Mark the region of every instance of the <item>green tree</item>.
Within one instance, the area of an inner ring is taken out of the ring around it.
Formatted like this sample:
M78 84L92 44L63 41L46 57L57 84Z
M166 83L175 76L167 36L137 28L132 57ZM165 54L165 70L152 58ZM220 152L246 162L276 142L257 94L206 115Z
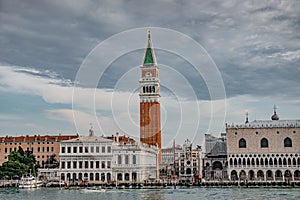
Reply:
M19 149L20 150L11 152L9 156L8 157L8 161L3 163L1 167L0 168L0 178L7 177L5 176L11 177L19 176L17 177L19 177L25 174L31 173L34 176L36 176L37 169L40 165L36 165L36 160L35 156L31 153L27 152L25 154L23 150L20 146Z

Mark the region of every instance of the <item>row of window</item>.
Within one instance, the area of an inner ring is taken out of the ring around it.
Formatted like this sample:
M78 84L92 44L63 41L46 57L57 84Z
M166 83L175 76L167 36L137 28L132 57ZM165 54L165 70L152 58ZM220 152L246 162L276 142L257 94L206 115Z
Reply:
M281 157L287 156L286 157L290 156L291 157L298 157L298 156L297 152L296 154L290 153L292 154L284 154L280 153L282 154L252 154L254 155L250 154L248 155L249 154L242 155L244 154L238 155L239 154L235 155L234 154L232 155L227 155L230 157L238 157L236 158L241 157L276 157L274 156L278 157L282 156Z
M54 147L38 147L37 150L37 152L54 152ZM10 149L6 148L4 149L4 153L9 153L7 152L11 153L13 151L17 151L17 147L13 147L15 148L8 148ZM29 151L30 151L34 152L34 148L32 146L30 149L28 146L26 150Z
M81 180L100 181L111 181L112 176L111 173L106 173L108 174L102 173L83 173L78 173L78 175L75 173L72 174L72 177L70 173L64 174L66 173L61 173L61 179L70 181L73 180L73 181L77 180ZM131 180L137 180L137 174L136 172L132 172L130 176L130 173L126 173L123 175L122 173L118 173L117 176L117 180L120 181L124 181L122 180L129 181L131 176Z
M257 131L254 133L257 135L260 133ZM278 131L275 132L278 134L280 134L280 132ZM293 131L294 135L296 132L294 129ZM237 133L239 132L235 132L235 135L239 134Z
M100 181L111 181L111 173L107 173L105 176L105 173L90 173L88 176L88 173L83 173L85 174L79 173L78 172L78 177L76 173L74 173L72 174L72 178L70 173L67 173L66 175L63 173L61 173L61 180L69 180L67 181L73 180L73 181L77 180L81 180Z
M268 139L264 138L262 140L261 138L260 144L261 148L268 148L269 146ZM292 147L292 140L288 137L286 137L283 142L284 147ZM239 141L238 146L239 144L239 148L245 148L247 147L247 143L245 139L243 138L242 137Z
M111 168L111 161L62 161L61 164L61 169L94 169L103 169L107 168L107 169Z
M51 144L49 143L54 144L54 142L53 142L42 142L42 144ZM36 142L27 142L27 145L31 145L30 144L32 145ZM22 144L20 141L19 143L15 142L14 145L22 145ZM9 145L13 145L13 143L9 143ZM41 144L41 142L38 142L38 144ZM8 143L5 143L5 145L8 145Z
M247 164L248 168L250 166L254 167L255 166L274 166L300 166L300 158L297 159L295 158L254 158L231 158L229 160L229 164L232 166L246 166Z
M70 147L66 147L62 146L61 149L61 153L100 153L100 146L94 146L96 147L92 146L88 147L88 146L85 147L81 146L77 147L77 146ZM101 153L111 153L111 146L107 146L107 148L104 146L102 146L101 149Z
M155 86L143 86L143 93L155 93Z
M125 156L124 160L123 160L121 155L118 155L117 158L117 163L118 165L125 164L130 164L129 161L129 155L125 155L124 158ZM136 164L136 155L132 155L131 161L132 160L131 164Z

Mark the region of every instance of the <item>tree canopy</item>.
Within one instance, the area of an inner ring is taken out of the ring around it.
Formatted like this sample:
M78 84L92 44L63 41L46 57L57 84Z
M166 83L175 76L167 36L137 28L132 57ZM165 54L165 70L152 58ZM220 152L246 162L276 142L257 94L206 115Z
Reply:
M36 159L34 155L32 153L24 152L22 148L20 146L19 149L20 150L11 152L9 156L8 157L8 161L4 162L0 168L0 178L8 177L10 178L21 177L22 175L30 173L35 176L37 171L38 165L36 165Z

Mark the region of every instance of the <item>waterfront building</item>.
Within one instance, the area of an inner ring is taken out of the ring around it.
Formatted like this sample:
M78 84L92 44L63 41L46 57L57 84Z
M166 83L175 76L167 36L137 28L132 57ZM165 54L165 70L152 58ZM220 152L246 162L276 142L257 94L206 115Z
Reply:
M279 117L276 112L276 108L274 105L274 113L271 118L271 120L256 120L249 122L247 113L247 115L245 124L237 125L226 124L228 163L228 175L231 180L247 180L270 181L289 181L300 180L300 120L279 120Z
M97 183L110 183L114 182L118 183L131 182L143 182L143 181L156 178L157 168L157 156L158 148L150 146L146 144L140 144L131 138L117 135L115 136L104 137L95 136L91 128L89 136L81 136L78 138L61 142L60 159L60 166L59 173L60 179L70 182L79 181L87 181Z
M161 130L160 107L160 81L158 75L158 66L156 62L156 58L152 46L152 42L150 36L150 30L148 30L148 38L146 47L141 68L141 78L139 79L140 89L140 141L149 145L158 146L159 149L161 149ZM159 161L161 164L161 151L159 154Z
M66 140L72 139L78 137L78 135L46 135L42 136L38 135L31 136L27 135L25 136L20 136L14 137L12 136L0 137L0 165L7 161L9 154L13 151L18 151L20 146L23 150L23 151L31 154L32 152L36 157L37 163L43 167L47 160L52 154L56 155L56 159L59 160L58 156L60 148L60 142Z
M226 133L221 133L221 137L216 137L210 134L205 134L205 156L203 159L204 166L203 167L203 178L205 178L205 180L218 180L220 181L228 178L227 175L227 150L226 146L227 144L226 137Z
M202 177L202 151L200 146L199 148L199 146L195 149L192 148L192 142L187 139L184 143L182 149L183 151L178 154L178 156L175 161L177 177L179 182L194 182L200 180Z
M176 159L177 161L180 156L182 152L183 154L183 150L181 145L175 145L175 141L174 140L173 147L165 148L161 149L162 155L162 162L160 165L160 179L167 180L171 180L176 178L176 169L174 169L174 166L176 166Z
M140 183L146 181L152 181L156 179L158 171L157 158L158 149L156 147L152 146L142 143L138 144L137 142L134 143L114 143L113 148L113 161L112 167L114 178L118 183L123 182L135 182Z

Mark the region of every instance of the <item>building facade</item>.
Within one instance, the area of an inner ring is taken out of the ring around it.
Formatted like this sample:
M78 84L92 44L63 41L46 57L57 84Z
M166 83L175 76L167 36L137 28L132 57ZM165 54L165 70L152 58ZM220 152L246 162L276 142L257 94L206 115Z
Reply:
M107 139L103 137L94 136L93 134L88 136L80 136L79 138L73 139L66 141L61 141L60 154L60 158L59 173L60 179L70 182L74 182L78 180L91 181L95 181L110 182L112 179L112 167L113 153L112 148L113 144L113 140Z
M228 178L227 173L227 168L228 164L227 159L227 149L226 144L227 146L226 134L222 132L221 137L217 137L213 136L210 134L205 134L205 155L203 159L204 166L203 167L203 178L205 178L205 180L223 180Z
M182 150L183 151L178 154L178 157L175 162L176 168L177 177L179 182L194 182L200 180L202 177L202 152L201 148L192 149L192 142L187 139L183 145Z
M247 117L245 124L239 125L233 125L226 124L228 163L228 175L231 180L246 180L269 181L289 181L300 180L300 120L280 120L274 108L274 113L271 118L271 120L256 120L249 122Z
M156 147L150 147L146 144L139 144L134 140L124 136L99 137L94 135L92 130L90 130L90 136L81 136L78 138L61 142L60 159L60 166L59 173L60 179L71 183L77 181L87 181L93 183L114 183L137 182L142 182L151 178L155 179L157 171L157 153L158 151Z
M49 157L54 154L56 155L56 159L59 160L60 142L66 140L72 139L78 137L78 135L47 135L43 136L37 135L31 136L27 135L25 136L11 137L13 136L0 137L0 165L7 161L9 154L13 151L18 151L20 146L23 150L25 152L33 153L36 157L37 162L42 168Z
M176 179L177 175L176 174L176 169L173 167L176 166L176 159L177 161L180 156L182 152L183 154L183 150L181 145L175 145L175 141L174 140L173 147L161 149L162 155L162 162L160 165L160 179L165 180L171 180Z
M143 63L141 67L141 77L139 81L140 87L140 95L139 93L140 99L140 141L149 145L158 146L159 149L161 149L161 130L160 107L160 81L158 75L158 68L153 48L152 47L152 42L150 36L150 30L148 30L148 40L143 59ZM159 154L160 160L161 163L161 154Z
M114 180L117 180L117 182L135 182L139 183L150 180L149 181L153 180L157 178L157 172L158 168L157 161L157 154L158 150L154 147L150 147L146 144L140 143L141 144L133 143L128 143L124 144L120 143L115 143L113 147L113 168Z

